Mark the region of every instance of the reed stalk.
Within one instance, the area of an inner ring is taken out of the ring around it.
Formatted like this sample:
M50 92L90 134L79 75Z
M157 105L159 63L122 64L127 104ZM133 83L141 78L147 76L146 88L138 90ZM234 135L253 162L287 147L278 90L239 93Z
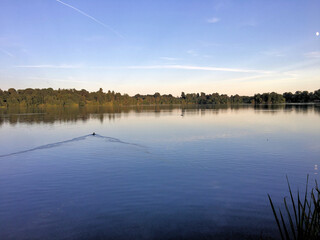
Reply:
M293 195L288 178L287 179L288 188L289 188L290 197L289 202L285 196L284 201L284 210L279 209L278 214L269 193L268 196L274 217L279 230L280 235L282 240L320 240L320 193L317 181L315 181L315 185L308 194L308 183L309 177L308 175L306 185L305 193L302 198L298 190L296 199Z

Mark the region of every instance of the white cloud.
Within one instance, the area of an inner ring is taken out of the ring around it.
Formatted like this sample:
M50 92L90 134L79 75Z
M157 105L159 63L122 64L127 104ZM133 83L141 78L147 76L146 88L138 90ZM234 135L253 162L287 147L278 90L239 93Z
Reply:
M233 72L252 73L260 73L267 74L271 73L270 71L258 70L243 69L231 68L212 67L202 66L179 65L148 65L146 66L129 66L126 68L133 69L175 69L194 70L214 71Z
M82 68L95 69L172 69L191 70L212 71L233 72L248 73L252 73L269 74L274 72L262 70L249 69L231 68L218 67L204 66L182 65L144 65L138 66L140 65L132 66L94 66L72 65L20 65L22 66L17 66L15 67L22 68L45 68L66 69Z
M284 54L278 51L262 51L261 54L269 56L277 57L281 57L286 56Z
M69 82L82 83L86 83L86 81L83 81L75 80L71 77L69 77L61 79L54 78L38 77L29 77L26 79L35 80L39 80L44 81L49 83L50 82Z
M174 61L181 60L179 58L167 57L160 57L160 59L170 61Z
M258 23L255 19L250 19L250 20L240 23L240 26L247 27L255 27L259 24Z
M320 58L320 51L315 51L307 53L304 55L309 58Z
M216 17L214 17L206 20L208 21L206 22L211 23L216 23L220 21L220 19Z
M92 42L99 42L107 40L108 39L104 36L94 35L96 36L92 36L84 38L85 41Z
M20 68L51 68L64 69L81 68L81 66L79 65L53 65L46 64L42 65L20 65L15 67Z
M194 50L190 49L192 50L188 50L187 53L191 55L197 57L195 56L199 56L198 52Z

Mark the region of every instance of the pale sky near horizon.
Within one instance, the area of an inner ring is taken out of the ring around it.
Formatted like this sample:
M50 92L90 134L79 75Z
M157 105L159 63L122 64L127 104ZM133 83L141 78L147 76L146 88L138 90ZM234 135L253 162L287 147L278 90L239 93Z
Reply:
M258 93L275 91L281 93L288 91L304 90L313 91L320 88L320 35L320 0L272 0L268 1L196 0L112 0L0 0L0 88L5 90L12 87L17 89L32 88L74 88L95 91L100 88L133 95L137 93L144 94L158 92L178 96L182 92L196 92L250 95Z

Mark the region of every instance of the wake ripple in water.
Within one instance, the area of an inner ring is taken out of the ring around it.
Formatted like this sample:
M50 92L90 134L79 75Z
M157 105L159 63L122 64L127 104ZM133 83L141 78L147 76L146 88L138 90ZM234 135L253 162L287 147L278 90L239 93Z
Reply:
M104 136L97 134L96 135L92 136L94 135L88 135L91 136L101 138L106 140L110 142L115 142L123 144L131 145L139 147L145 148L145 146L133 143L125 142L120 140L120 139L109 137Z
M21 154L38 150L51 148L60 146L64 144L79 141L84 140L89 137L94 137L103 139L108 141L109 142L113 142L135 146L143 148L145 148L146 147L138 144L126 142L116 138L103 136L98 134L94 135L90 134L88 135L86 135L68 140L63 141L49 144L44 145L33 148L26 150L10 153L8 154L0 155L0 159L2 157L6 157L14 155Z

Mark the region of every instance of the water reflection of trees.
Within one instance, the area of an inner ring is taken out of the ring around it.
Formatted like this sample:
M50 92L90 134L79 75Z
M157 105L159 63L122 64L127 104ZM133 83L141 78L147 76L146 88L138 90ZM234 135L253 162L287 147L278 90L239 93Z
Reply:
M306 114L309 112L313 111L316 113L320 113L320 105L310 104L276 104L274 105L255 105L254 108L256 111L257 112L261 112L275 114L282 112L288 113L291 112Z
M71 107L65 108L61 107L53 108L12 108L0 109L0 126L5 123L8 123L14 125L18 123L31 124L38 124L40 123L53 124L57 122L76 122L80 121L85 122L91 119L98 119L101 123L106 120L111 121L115 121L120 118L127 117L131 114L149 113L157 116L161 116L161 114L179 114L183 116L211 114L217 114L224 113L228 111L239 111L247 109L254 109L257 113L262 112L268 114L276 114L280 112L293 112L305 114L311 111L320 114L320 105L305 105L301 104L297 105L293 104L267 105L253 105L247 104L245 105L171 105L163 106L165 105L143 106L121 107L92 106L84 107Z

